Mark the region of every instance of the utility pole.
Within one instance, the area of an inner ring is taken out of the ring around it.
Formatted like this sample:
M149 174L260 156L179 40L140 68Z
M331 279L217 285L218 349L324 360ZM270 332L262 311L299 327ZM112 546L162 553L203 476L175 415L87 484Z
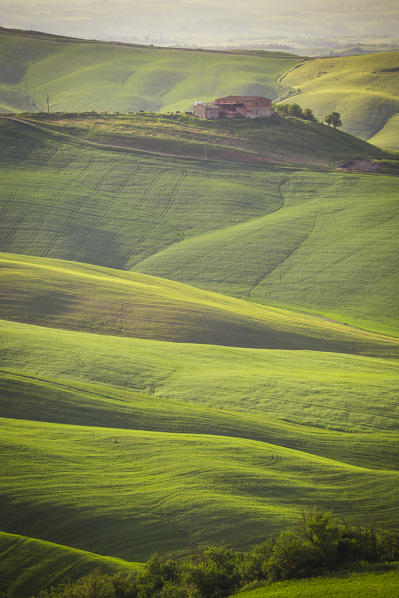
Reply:
M47 105L47 110L48 114L50 112L49 101L49 95L48 93L46 97Z

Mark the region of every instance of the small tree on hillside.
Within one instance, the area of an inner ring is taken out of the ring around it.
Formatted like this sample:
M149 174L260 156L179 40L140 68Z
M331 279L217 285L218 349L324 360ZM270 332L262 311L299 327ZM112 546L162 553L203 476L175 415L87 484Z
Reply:
M303 111L300 105L299 105L295 103L289 105L288 114L292 116L294 116L298 118L303 118Z
M342 126L342 122L340 113L336 112L332 112L326 116L324 120L328 126L332 126L331 125L335 128L340 127Z
M317 122L317 120L313 113L311 109L307 108L306 108L303 114L303 118L306 120L312 121L313 122Z

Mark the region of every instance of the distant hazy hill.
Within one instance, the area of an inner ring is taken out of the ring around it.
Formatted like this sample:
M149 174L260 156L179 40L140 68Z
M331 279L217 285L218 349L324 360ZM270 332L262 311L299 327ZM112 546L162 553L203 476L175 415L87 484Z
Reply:
M303 59L288 54L268 52L225 52L166 49L147 46L136 46L71 39L61 37L11 31L0 29L0 111L47 110L47 93L52 111L68 111L95 110L99 111L176 110L188 110L196 99L206 100L231 93L259 95L276 98L276 78Z
M299 93L286 101L297 102L302 106L311 108L320 119L333 110L341 112L344 130L386 148L399 149L399 135L398 120L395 115L399 113L399 52L387 52L355 56L315 59L307 62L289 72L282 80L283 84L291 87Z
M399 111L399 52L390 52L306 60L299 57L281 52L247 51L211 51L174 49L77 39L34 32L12 31L0 27L0 111L46 111L48 98L50 110L68 112L88 110L122 112L145 110L163 111L189 110L196 99L207 100L231 93L267 96L274 99L290 87L300 93L287 99L313 109L319 119L334 109L342 114L345 131L389 149L398 149L398 120L395 116Z

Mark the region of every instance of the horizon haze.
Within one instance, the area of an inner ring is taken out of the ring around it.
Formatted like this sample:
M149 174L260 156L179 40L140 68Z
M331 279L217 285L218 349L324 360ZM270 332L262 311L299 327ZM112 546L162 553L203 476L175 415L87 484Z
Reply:
M24 0L0 1L1 14L0 25L4 27L38 31L87 38L132 42L180 43L209 46L280 44L286 43L291 47L333 47L344 41L356 43L373 43L380 44L387 40L398 42L399 10L397 3L392 0L376 3L369 1L354 0L350 3L340 0L332 4L326 0L288 0L283 4L272 1L249 0L246 4L223 0L216 4L207 0L178 0L172 5L164 0L156 0L151 3L138 0L132 3L127 0L105 0L99 4L91 0L73 0L67 4L57 1L41 0L33 4Z

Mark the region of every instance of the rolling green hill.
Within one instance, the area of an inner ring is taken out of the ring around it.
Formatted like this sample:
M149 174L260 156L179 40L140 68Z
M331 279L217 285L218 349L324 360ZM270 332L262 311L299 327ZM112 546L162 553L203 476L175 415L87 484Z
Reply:
M254 440L285 447L357 466L364 466L371 469L398 469L399 457L395 449L398 441L396 432L381 430L392 427L388 418L380 419L370 434L370 426L362 425L363 432L344 432L312 426L298 425L271 418L245 404L238 406L244 410L218 409L189 400L177 401L172 398L159 398L155 395L103 384L83 382L76 379L54 379L42 371L41 376L2 370L0 374L1 396L0 411L2 417L44 421L53 423L178 433L214 435Z
M246 546L295 520L302 509L313 506L332 508L355 520L365 518L371 501L378 522L395 522L397 474L396 454L397 430L395 393L399 375L397 361L318 352L243 349L115 337L3 322L1 351L3 371L2 384L3 524L7 530L107 554L140 561L155 550L186 552L199 546L221 541Z
M395 116L399 110L399 91L398 84L399 52L388 52L345 57L306 59L282 53L237 51L225 52L163 48L72 39L30 32L1 29L0 31L0 109L6 112L47 111L47 95L51 112L104 111L135 112L139 110L149 110L165 112L191 110L194 100L208 101L227 94L261 95L274 99L279 95L289 94L288 100L311 108L320 119L335 109L343 115L344 130L387 149L397 149Z
M314 508L333 510L353 522L399 526L397 507L399 410L398 310L398 181L396 157L340 131L294 118L206 122L185 115L127 114L140 108L184 110L193 100L231 93L277 94L276 89L318 61L298 67L279 83L280 74L298 63L296 58L263 54L190 51L106 44L0 30L0 103L8 110L44 109L48 92L52 110L75 110L75 114L31 114L0 118L0 273L2 290L0 348L1 503L0 526L6 532L25 536L0 535L0 553L7 557L2 571L15 598L23 584L40 587L69 573L74 577L95 566L133 569L154 551L181 557L213 543L246 548L297 521L303 512ZM359 157L372 161L380 169L374 174L336 171L336 165ZM394 69L385 80L386 55L376 79L387 82L380 94L394 94ZM125 111L121 114L76 113L92 109Z
M194 100L209 100L234 92L240 94L261 95L273 98L277 96L276 78L289 68L303 59L295 56L267 53L234 53L155 48L148 46L133 46L38 35L2 29L0 33L0 106L3 111L47 110L46 96L49 95L51 111L77 111L94 110L98 111L177 110L191 110Z
M126 272L45 258L32 258L4 253L0 255L0 262L3 299L0 309L0 316L6 319L66 329L161 340L235 346L280 349L307 349L365 354L379 356L398 356L399 340L374 334L320 318L255 304L200 290L170 281L132 272Z
M83 139L104 148L108 146L166 154L170 156L215 161L261 164L309 166L313 168L331 167L359 156L365 158L381 160L388 157L383 151L354 137L320 124L297 118L240 119L235 120L225 119L209 121L176 114L164 115L154 113L134 114L96 114L92 113L55 115L42 113L21 115L14 121L52 132L62 140Z
M297 68L291 70L281 79L281 83L298 92L285 101L295 102L306 108L311 108L319 119L333 111L338 111L342 117L344 130L363 139L367 139L387 149L397 149L394 133L396 126L395 114L399 113L399 52L389 52L355 56L315 59L307 62ZM388 128L384 134L384 127Z
M369 141L377 146L382 148L394 150L397 152L399 149L399 114L395 114L389 118L386 123L381 130L379 130L377 134L371 137Z
M383 333L396 334L398 330L394 290L398 287L395 260L398 178L394 176L302 171L279 166L267 167L182 160L171 157L104 149L63 139L23 124L1 120L0 125L3 146L2 177L0 185L2 235L0 249L4 251L72 260L134 270L183 282L198 287L264 303L312 313Z
M104 572L113 573L120 571L127 574L136 571L141 568L141 564L135 563L129 563L120 559L107 557L36 539L8 533L0 532L0 582L2 591L7 590L8 598L27 598L45 587L56 585L67 577L72 580L80 577L95 569L99 569Z
M396 567L389 571L383 571L355 573L335 577L283 582L276 583L250 591L241 592L235 595L241 598L384 598L396 596L399 591L399 572Z
M1 366L13 372L47 378L93 383L152 394L160 398L188 401L216 408L263 413L271 417L297 423L348 431L397 430L397 413L398 361L360 356L316 351L268 350L167 342L66 331L12 322L2 321Z
M295 520L303 509L312 506L317 494L319 505L358 519L366 517L371 503L376 521L396 523L396 492L399 472L357 467L262 442L200 434L166 433L64 425L3 419L1 443L4 460L12 458L12 470L2 467L2 525L35 537L50 536L58 542L90 550L93 546L102 554L110 554L133 560L141 560L154 551L189 551L197 547L221 542L245 546Z

